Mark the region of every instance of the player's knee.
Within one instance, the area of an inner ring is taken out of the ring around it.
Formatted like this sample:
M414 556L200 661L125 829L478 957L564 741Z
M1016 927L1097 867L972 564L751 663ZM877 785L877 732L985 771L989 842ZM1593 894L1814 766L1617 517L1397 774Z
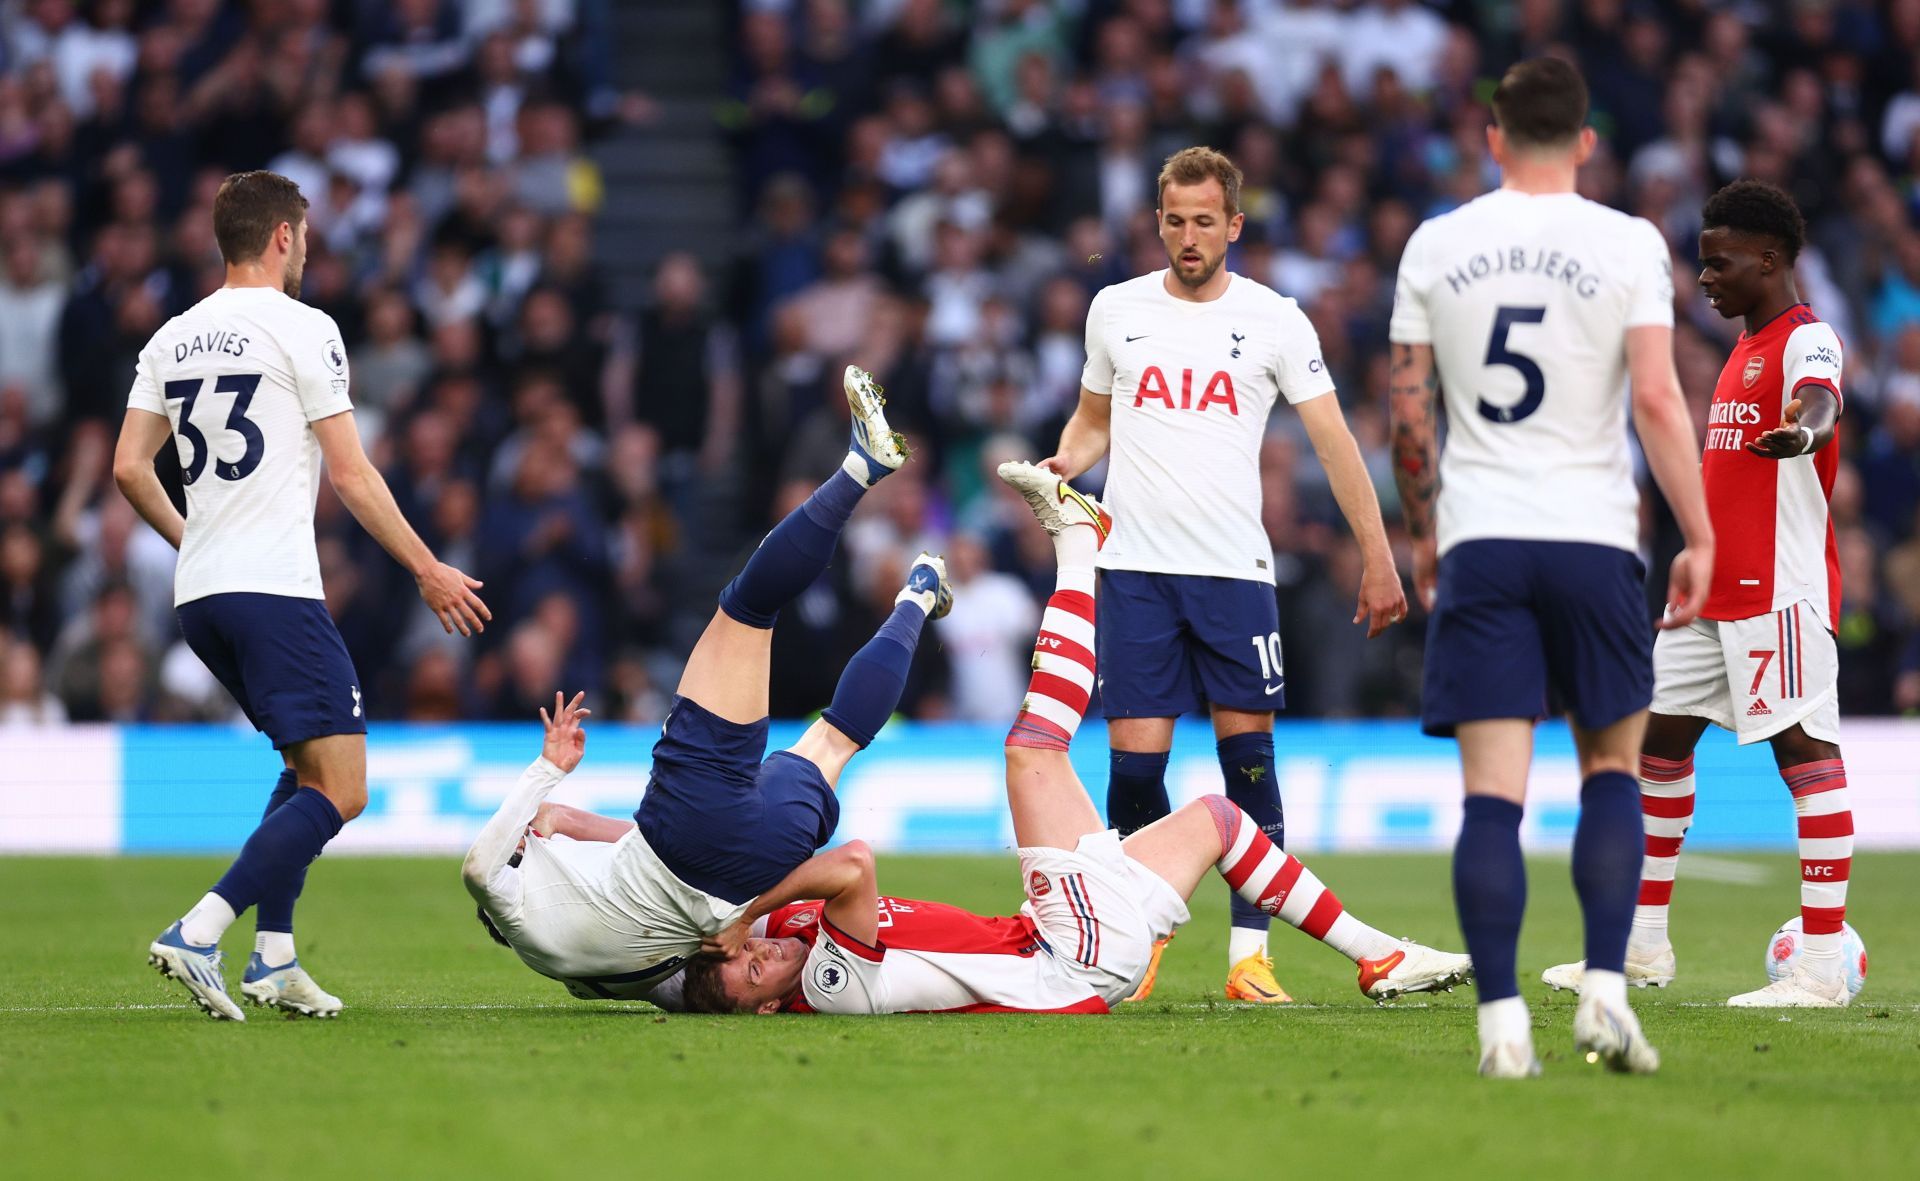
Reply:
M1841 758L1841 751L1835 744L1814 738L1806 733L1801 727L1795 726L1773 738L1772 746L1777 766L1784 768L1797 766L1807 763Z
M842 846L840 852L850 865L864 873L872 874L875 867L875 857L871 847L865 840L855 839Z
M313 785L333 804L343 823L351 821L364 811L369 798L364 783L343 785L323 784Z
M1603 752L1593 752L1583 756L1580 761L1580 769L1583 780L1600 774L1613 773L1624 774L1631 778L1637 778L1639 774L1639 759L1637 754L1607 751Z
M1177 810L1176 816L1204 812L1211 823L1220 841L1223 853L1231 848L1237 834L1243 811L1225 795L1216 793L1203 796Z

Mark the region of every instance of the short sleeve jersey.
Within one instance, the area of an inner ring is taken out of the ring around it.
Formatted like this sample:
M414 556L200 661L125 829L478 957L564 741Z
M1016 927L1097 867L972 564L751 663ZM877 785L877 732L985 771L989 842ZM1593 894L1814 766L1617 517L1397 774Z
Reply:
M1770 614L1803 599L1810 603L1829 629L1838 617L1841 583L1835 535L1827 510L1840 457L1837 443L1812 454L1783 460L1764 459L1745 450L1745 445L1782 422L1786 405L1807 386L1821 387L1840 397L1843 352L1838 336L1807 307L1800 304L1738 341L1716 383L1706 436L1702 475L1716 542L1713 579L1703 616L1725 622Z
M1208 302L1184 301L1167 294L1164 269L1102 290L1093 300L1087 317L1083 387L1112 399L1109 474L1103 498L1115 515L1115 529L1098 556L1099 568L1273 581L1272 548L1261 522L1260 448L1269 414L1281 396L1295 404L1333 392L1316 331L1295 302L1250 279L1235 274L1223 296Z
M770 938L797 937L811 945L801 975L801 992L788 1002L788 1011L856 1015L908 1012L935 1013L1037 1012L1079 1014L1106 1013L1109 1006L1090 986L1062 970L1030 921L1020 916L985 917L942 903L882 896L879 900L879 939L871 945L850 936L825 918L822 903L793 903L768 916L764 933Z
M313 599L324 597L312 525L322 456L310 423L350 410L348 361L339 330L330 316L269 288L221 288L163 326L140 353L128 407L166 416L172 425L187 496L186 525L176 572L176 605L219 593L252 592Z
M1588 542L1634 551L1638 541L1638 499L1626 429L1628 407L1625 332L1632 327L1673 325L1671 254L1654 225L1569 193L1535 195L1499 189L1418 227L1401 260L1390 330L1393 343L1432 346L1447 417L1447 433L1442 455L1437 540L1442 554L1461 541L1486 538Z

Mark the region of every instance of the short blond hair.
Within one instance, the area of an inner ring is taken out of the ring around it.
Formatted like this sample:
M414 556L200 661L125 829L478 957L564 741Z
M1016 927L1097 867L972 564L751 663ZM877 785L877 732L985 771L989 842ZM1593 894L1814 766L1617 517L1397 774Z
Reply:
M1157 192L1159 202L1164 206L1164 193L1168 185L1198 185L1210 179L1219 181L1224 194L1226 213L1230 218L1238 213L1238 204L1243 175L1238 167L1225 154L1207 146L1194 146L1183 149L1167 158L1159 174Z

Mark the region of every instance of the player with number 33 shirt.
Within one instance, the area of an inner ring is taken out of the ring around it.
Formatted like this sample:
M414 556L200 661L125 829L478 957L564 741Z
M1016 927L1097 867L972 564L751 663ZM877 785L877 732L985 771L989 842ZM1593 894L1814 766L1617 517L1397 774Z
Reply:
M229 870L204 898L149 946L149 963L187 987L192 1003L218 1019L245 1020L221 977L220 936L242 911L256 907L256 944L241 985L247 1000L304 1016L336 1017L343 1004L315 984L295 958L291 919L310 861L366 805L366 716L362 685L325 605L313 520L323 461L343 505L416 579L421 595L447 631L471 635L491 616L475 592L481 584L438 560L401 515L383 479L364 453L354 424L346 349L332 317L298 300L306 252L306 199L291 180L265 171L228 176L214 199L213 230L226 265L226 284L162 326L140 353L114 460L115 481L140 516L180 551L175 577L176 610L184 640L280 753L284 764L264 816ZM184 516L172 504L153 467L156 453L171 445L178 462L188 510Z

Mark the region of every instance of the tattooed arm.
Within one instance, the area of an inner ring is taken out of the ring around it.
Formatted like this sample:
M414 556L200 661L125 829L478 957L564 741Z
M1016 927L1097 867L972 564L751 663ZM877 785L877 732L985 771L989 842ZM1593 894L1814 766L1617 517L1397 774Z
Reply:
M1390 381L1391 441L1394 474L1401 501L1403 516L1413 542L1413 573L1416 596L1427 610L1433 606L1437 575L1436 505L1439 486L1437 463L1437 428L1434 403L1438 387L1432 348L1426 344L1392 344L1391 348Z

